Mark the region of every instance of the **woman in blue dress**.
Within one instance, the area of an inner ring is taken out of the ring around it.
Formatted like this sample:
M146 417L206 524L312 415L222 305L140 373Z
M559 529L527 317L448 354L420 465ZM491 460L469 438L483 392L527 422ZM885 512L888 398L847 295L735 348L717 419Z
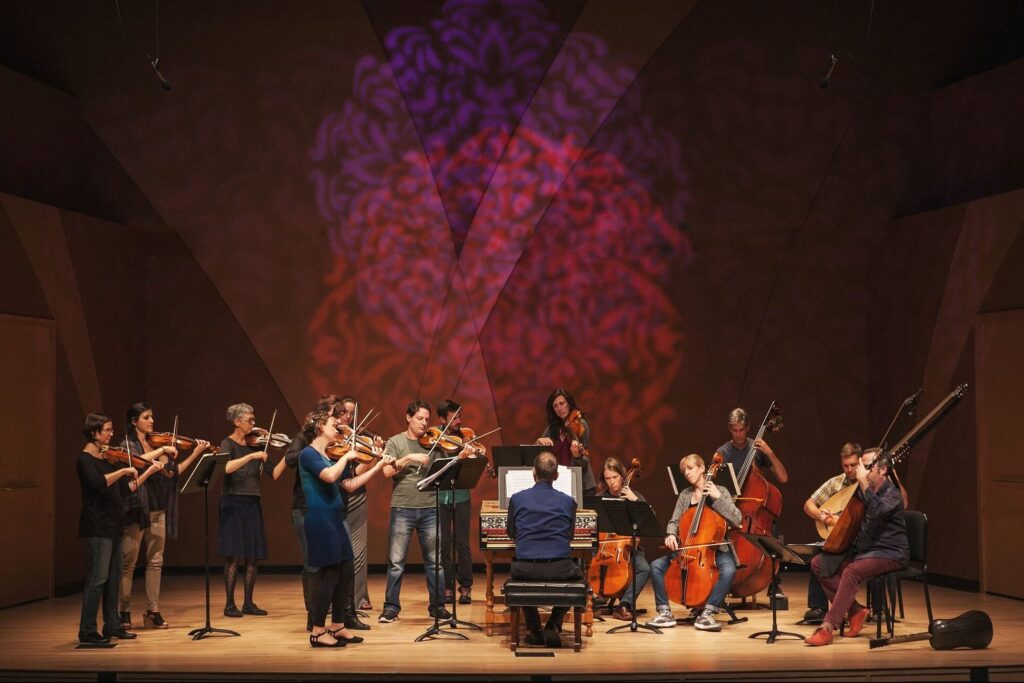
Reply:
M313 626L309 641L312 647L341 647L351 643L363 642L363 638L354 635L346 628L345 618L352 610L354 579L353 549L343 523L345 504L338 484L345 474L347 465L356 458L356 452L349 452L335 461L326 455L326 448L338 438L336 420L330 409L312 413L306 418L303 429L310 444L299 453L298 463L300 478L307 505L304 526L310 564L319 567L319 585L315 600ZM373 473L367 472L345 482L347 488L361 485L360 478L368 479ZM326 624L329 609L332 614L330 625Z

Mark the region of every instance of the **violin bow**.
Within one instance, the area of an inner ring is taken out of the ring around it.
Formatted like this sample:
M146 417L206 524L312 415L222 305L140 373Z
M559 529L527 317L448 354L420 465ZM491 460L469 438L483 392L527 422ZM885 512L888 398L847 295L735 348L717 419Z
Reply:
M461 410L461 405L452 415L442 429L441 433L429 450L427 454L428 458L432 455L434 451L446 435L451 423Z
M277 409L275 409L273 413L272 418L270 425L270 428L267 433L267 441L264 450L265 451L269 449L271 441L271 437L273 433L273 427L276 420ZM264 468L265 461L261 459L259 469L259 476L262 476Z

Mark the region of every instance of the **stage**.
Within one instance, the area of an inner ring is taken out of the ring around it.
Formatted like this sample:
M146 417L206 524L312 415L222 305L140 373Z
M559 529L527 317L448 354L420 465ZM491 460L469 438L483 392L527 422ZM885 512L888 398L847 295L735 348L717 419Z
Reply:
M932 597L936 618L950 618L972 608L987 611L994 624L994 640L988 650L935 651L924 641L868 650L875 626L868 624L859 638L840 638L829 647L811 648L797 640L783 639L771 644L747 636L772 627L770 610L742 610L751 620L711 634L680 626L658 635L644 632L605 633L620 621L595 622L593 638L584 638L582 651L522 648L518 657L509 650L507 633L490 637L467 629L468 641L446 638L414 644L414 640L433 622L427 616L423 574L409 574L404 582L402 618L393 624L377 624L385 577L370 576L371 595L377 609L371 613L365 643L336 650L312 650L308 644L298 576L261 575L256 586L256 600L270 615L232 619L222 616L223 590L219 574L212 583L213 626L240 631L241 637L212 637L193 642L186 633L204 624L202 577L174 576L164 578L162 614L173 627L164 631L137 629L139 637L110 649L76 649L80 594L0 610L0 677L9 678L128 680L170 678L272 680L326 678L545 680L572 679L642 680L735 679L809 680L827 676L832 680L1018 680L1024 676L1024 614L1021 601L933 587ZM779 630L810 634L811 628L794 625L805 609L805 574L787 575L785 586L792 608L779 614ZM920 585L904 585L907 619L896 624L897 635L928 630ZM474 590L474 605L459 609L459 616L483 626L483 577ZM141 622L144 588L141 580L136 582L133 617ZM640 606L652 610L649 588L641 596Z

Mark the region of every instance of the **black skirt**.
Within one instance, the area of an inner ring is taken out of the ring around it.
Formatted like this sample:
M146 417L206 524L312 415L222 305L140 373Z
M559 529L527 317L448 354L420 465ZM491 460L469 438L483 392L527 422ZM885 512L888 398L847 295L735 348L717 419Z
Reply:
M259 496L237 495L228 495L221 496L220 507L219 534L220 554L224 557L234 557L255 560L265 559L267 555L267 545Z

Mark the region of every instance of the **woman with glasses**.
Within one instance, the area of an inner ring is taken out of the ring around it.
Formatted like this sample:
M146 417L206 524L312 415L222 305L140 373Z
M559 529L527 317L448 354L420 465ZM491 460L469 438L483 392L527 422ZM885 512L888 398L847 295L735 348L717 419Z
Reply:
M223 493L221 498L219 526L221 555L225 557L224 575L226 595L225 617L241 617L245 614L262 616L268 614L253 602L253 592L257 571L257 561L266 557L267 547L260 498L260 474L271 475L272 468L265 466L268 456L266 450L246 445L246 438L255 426L254 410L249 404L239 403L227 408L227 419L235 429L221 442L220 449L230 455L225 470ZM239 570L243 570L244 599L242 611L237 608L234 597Z
M589 446L591 439L591 432L589 424L583 416L578 418L582 426L582 435L578 438L569 428L570 419L577 408L576 402L568 391L560 388L553 391L549 396L546 403L547 426L536 444L550 446L560 466L581 466L583 495L593 495L597 489L589 458L583 452Z

